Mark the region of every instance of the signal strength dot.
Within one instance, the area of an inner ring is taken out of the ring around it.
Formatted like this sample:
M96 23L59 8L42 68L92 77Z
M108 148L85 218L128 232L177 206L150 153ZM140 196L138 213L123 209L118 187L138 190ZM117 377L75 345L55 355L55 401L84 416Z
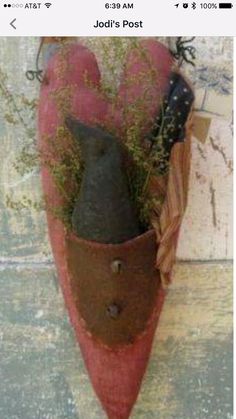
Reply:
M48 9L52 4L50 3L45 3L45 5Z

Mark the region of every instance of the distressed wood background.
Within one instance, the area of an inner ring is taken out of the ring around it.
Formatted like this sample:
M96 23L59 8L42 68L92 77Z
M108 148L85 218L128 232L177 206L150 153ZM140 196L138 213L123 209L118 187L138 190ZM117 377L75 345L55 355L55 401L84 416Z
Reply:
M186 70L192 83L196 84L196 108L201 109L200 113L203 117L210 118L211 123L207 138L201 141L193 136L192 153L192 166L190 182L188 207L182 228L182 232L178 250L178 259L193 260L232 259L232 81L228 81L232 76L232 39L228 37L209 37L205 38L196 38L194 44L197 50L196 68L192 69L189 65ZM0 246L1 259L19 260L17 259L34 260L41 259L49 256L48 242L44 215L33 211L25 210L20 215L6 207L6 197L11 196L14 200L21 199L24 194L33 199L39 197L41 192L38 171L36 170L22 178L16 171L13 166L20 149L24 145L25 133L23 129L14 127L5 121L6 103L1 99L0 154L1 158L0 175L0 230L3 235ZM27 69L34 68L36 54L39 42L38 38L0 38L0 59L2 72L7 74L7 86L12 93L24 93L28 98L38 98L38 83L26 80L25 73ZM99 58L99 38L81 39L94 50ZM101 63L104 78L106 77L105 70ZM206 100L202 101L205 94Z
M156 336L151 358L138 401L132 414L132 419L229 419L233 417L232 408L232 267L230 261L232 257L232 57L233 39L228 37L195 38L194 44L197 49L196 68L186 67L189 78L196 88L196 102L197 114L210 120L210 128L207 137L194 136L192 144L192 163L188 206L182 228L177 258L186 261L176 264L174 279L169 292ZM14 168L16 158L25 142L25 129L6 123L7 103L0 95L0 273L0 419L103 419L104 415L92 389L66 313L57 280L48 241L45 214L26 209L20 214L6 207L7 195L16 201L26 195L33 199L40 198L41 192L38 168L23 177L19 176ZM6 85L13 94L23 94L32 99L38 97L38 84L26 81L25 70L34 68L35 57L39 42L38 38L0 38L0 79L7 74ZM100 39L81 39L98 54L104 78L107 74L100 56ZM35 119L29 125L35 128ZM168 39L160 38L163 42L168 43ZM27 122L30 115L24 115Z
M232 407L233 389L232 314L232 267L227 264L178 264L175 269L175 280L170 289L161 317L148 367L137 403L130 419L233 419ZM0 380L0 419L106 419L99 403L92 389L66 313L53 268L45 265L28 264L16 266L12 264L0 270Z

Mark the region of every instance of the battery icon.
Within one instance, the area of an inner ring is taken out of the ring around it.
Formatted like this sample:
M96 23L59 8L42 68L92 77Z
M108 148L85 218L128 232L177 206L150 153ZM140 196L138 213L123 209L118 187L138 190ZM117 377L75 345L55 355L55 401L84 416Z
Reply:
M233 7L233 4L231 3L219 3L219 8L225 9L229 9Z

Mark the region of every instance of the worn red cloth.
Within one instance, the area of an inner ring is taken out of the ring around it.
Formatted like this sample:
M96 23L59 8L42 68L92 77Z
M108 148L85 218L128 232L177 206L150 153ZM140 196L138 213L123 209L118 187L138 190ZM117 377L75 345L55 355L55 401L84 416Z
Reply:
M40 95L38 120L39 132L39 149L46 154L51 152L51 143L56 136L57 128L64 125L64 114L68 111L81 121L93 125L113 126L119 135L124 136L132 123L134 115L130 109L140 96L146 94L145 109L145 118L138 121L142 134L149 129L159 109L160 101L165 91L173 62L168 50L163 45L152 39L141 41L140 47L145 55L145 59L138 49L133 50L128 54L125 68L115 103L111 104L107 98L100 92L100 75L95 56L86 48L78 43L66 44L53 54L46 66L45 81L42 85ZM130 412L137 397L150 354L153 339L165 295L165 291L160 286L157 296L156 308L147 326L145 333L131 345L125 345L121 348L111 350L95 340L86 332L77 309L71 285L67 262L68 258L68 249L66 243L67 231L62 222L47 211L48 230L59 278L65 301L93 386L110 419L125 419L129 417ZM42 180L44 192L51 206L56 206L61 204L63 200L53 181L50 171L46 166L42 166ZM145 86L140 83L140 78L143 73L147 74ZM55 163L60 156L54 155Z

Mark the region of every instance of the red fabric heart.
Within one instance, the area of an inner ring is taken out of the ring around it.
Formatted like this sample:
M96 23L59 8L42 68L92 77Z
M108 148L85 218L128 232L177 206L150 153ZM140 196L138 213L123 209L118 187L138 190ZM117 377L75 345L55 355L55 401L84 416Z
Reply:
M141 136L145 134L150 128L154 118L158 112L161 100L165 92L172 65L172 59L167 49L155 40L148 39L141 42L139 49L132 50L128 53L125 68L123 73L115 102L111 103L101 92L100 75L95 56L86 48L76 43L64 47L53 55L48 63L45 78L45 82L42 86L40 95L38 124L40 133L39 140L39 147L46 155L50 150L50 144L56 136L58 127L64 124L63 116L56 102L59 101L62 107L69 105L68 109L75 117L88 124L102 125L115 131L124 138L129 128L135 123L132 108L135 102L138 106L140 98L145 99L142 103L145 112L138 122ZM66 231L62 222L47 211L48 228L53 252L66 305L79 342L88 371L95 390L103 405L110 419L124 419L128 418L133 405L136 400L149 357L154 334L164 299L165 293L161 287L157 298L156 317L148 324L146 333L132 344L116 351L112 351L94 340L85 330L76 309L69 279L70 275L67 269ZM59 205L63 200L54 183L49 170L44 165L41 170L44 194L50 199L50 205ZM140 76L144 77L145 83L140 82ZM55 161L61 157L54 155Z
M152 39L146 39L139 43L128 52L123 73L121 76L120 85L117 93L117 97L114 105L110 105L108 112L111 122L124 137L130 127L136 123L137 110L140 110L139 115L141 117L138 122L138 127L137 131L142 135L147 133L151 128L155 118L158 114L162 100L168 85L170 73L173 63L172 57L167 48L163 45Z

